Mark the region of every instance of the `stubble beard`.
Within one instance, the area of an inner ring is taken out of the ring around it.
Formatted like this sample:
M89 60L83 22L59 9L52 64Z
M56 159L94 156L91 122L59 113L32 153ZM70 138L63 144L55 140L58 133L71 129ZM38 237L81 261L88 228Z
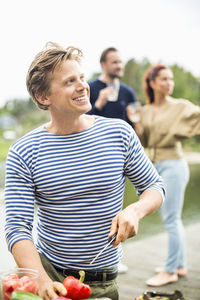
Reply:
M123 76L123 72L121 72L121 75L119 75L115 73L109 73L108 75L111 80L118 79L119 79Z
M122 77L116 74L111 73L113 74L111 74L110 72L109 77L111 80L118 79L120 79Z

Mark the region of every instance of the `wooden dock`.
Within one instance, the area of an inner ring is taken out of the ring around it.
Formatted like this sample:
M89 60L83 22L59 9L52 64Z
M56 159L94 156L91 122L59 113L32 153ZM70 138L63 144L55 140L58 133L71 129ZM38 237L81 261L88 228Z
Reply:
M124 256L122 262L129 267L127 274L118 274L118 282L120 294L119 300L133 300L138 296L143 294L146 290L172 293L176 290L180 290L186 300L200 300L200 223L195 223L197 224L188 225L185 229L187 249L187 259L188 275L184 278L179 278L178 282L169 284L162 287L150 287L146 286L145 281L154 275L154 269L158 266L162 266L166 255L167 247L167 234L163 233L136 241L132 238L123 244Z

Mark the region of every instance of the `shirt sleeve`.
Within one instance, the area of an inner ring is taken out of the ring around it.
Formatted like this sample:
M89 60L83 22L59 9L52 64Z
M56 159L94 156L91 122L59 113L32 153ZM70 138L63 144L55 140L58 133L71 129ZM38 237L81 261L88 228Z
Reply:
M164 185L163 180L159 175L157 171L154 166L145 153L143 148L137 136L133 130L130 137L130 140L127 152L125 167L125 174L133 184L139 196L147 189L153 189L158 191L161 195L163 202L165 195L165 189Z
M8 154L6 168L6 178L5 195L6 217L5 232L9 250L11 250L12 246L18 241L27 239L33 241L32 236L33 223L34 213L34 185L32 180L31 173L26 164L20 156L15 150L11 148Z
M173 133L177 138L189 138L200 134L200 107L186 100L182 100L180 104L179 112L177 117L175 121L174 120Z

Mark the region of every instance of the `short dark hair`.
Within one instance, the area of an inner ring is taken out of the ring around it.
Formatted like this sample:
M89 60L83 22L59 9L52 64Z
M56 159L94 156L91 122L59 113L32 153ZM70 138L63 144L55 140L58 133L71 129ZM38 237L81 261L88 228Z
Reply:
M108 54L110 52L118 52L118 50L114 47L108 47L110 48L106 48L102 53L100 57L100 63L105 62Z

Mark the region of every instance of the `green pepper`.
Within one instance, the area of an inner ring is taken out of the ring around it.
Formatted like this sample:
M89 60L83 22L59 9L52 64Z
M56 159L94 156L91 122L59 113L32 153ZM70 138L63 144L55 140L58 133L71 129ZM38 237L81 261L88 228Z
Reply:
M16 291L12 292L10 300L44 300L41 297L35 294L27 292L21 291Z

